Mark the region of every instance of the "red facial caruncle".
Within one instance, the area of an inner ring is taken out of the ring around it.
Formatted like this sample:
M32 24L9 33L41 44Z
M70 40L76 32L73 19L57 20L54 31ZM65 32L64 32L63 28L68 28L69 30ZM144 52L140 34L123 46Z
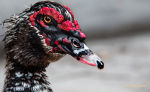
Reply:
M57 21L58 25L57 26L61 29L68 32L71 31L78 31L81 38L85 38L86 37L84 33L80 30L80 27L77 21L78 20L75 20L73 22L69 20L64 21L64 16L57 11L53 8L45 7L42 8L38 11L31 15L30 14L30 19L32 26L35 26L35 20L38 14L45 15L46 16L50 16ZM47 26L43 20L37 20L38 24L39 23L44 27L48 27L48 24ZM69 7L65 6L64 4L63 7L67 9L70 14L72 15L73 19L74 19L74 16Z
M73 21L69 20L64 20L64 17L66 16L64 16L59 12L54 9L55 8L44 7L39 10L40 11L34 12L31 16L30 14L30 19L29 19L31 23L32 26L37 26L35 25L36 23L36 22L40 24L43 28L49 27L50 26L46 24L48 23L44 20L45 18L45 16L49 16L54 19L57 23L57 26L55 26L59 28L63 31L67 33L69 34L67 35L72 35L76 37L80 37L81 39L83 38L84 40L86 36L85 35L80 29L80 27L77 21L77 20L74 19L74 16L69 7L63 5L64 8L71 14ZM53 44L54 44L64 51L65 52L66 52L61 46L59 43L61 40L56 40L50 41L52 40L48 37L47 36L44 32L42 35L44 38L45 36L45 43L49 46ZM67 38L63 38L62 41L65 44L70 44L70 41L67 40ZM38 15L42 15L43 19L38 19ZM57 48L52 48L54 49L50 51L54 52L52 51L57 51ZM60 31L59 29L58 31Z
M81 38L85 38L86 37L84 33L80 30L80 27L77 21L78 20L74 20L74 23L70 22L72 21L67 20L67 21L62 22L62 24L58 24L58 26L59 28L64 30L68 32L71 31L77 31L81 34L79 34Z
M64 19L63 15L61 14L53 8L43 7L43 8L36 12L32 15L31 14L30 19L32 26L35 26L35 18L36 18L38 14L47 15L48 15L54 18L57 22L57 23L61 23ZM41 21L39 22L43 24L41 25L44 25Z

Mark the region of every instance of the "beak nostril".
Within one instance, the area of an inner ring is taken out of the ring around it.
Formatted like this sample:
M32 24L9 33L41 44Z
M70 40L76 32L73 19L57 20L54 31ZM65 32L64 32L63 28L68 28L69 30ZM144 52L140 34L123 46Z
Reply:
M99 69L103 69L104 67L104 63L101 61L97 61L97 66Z

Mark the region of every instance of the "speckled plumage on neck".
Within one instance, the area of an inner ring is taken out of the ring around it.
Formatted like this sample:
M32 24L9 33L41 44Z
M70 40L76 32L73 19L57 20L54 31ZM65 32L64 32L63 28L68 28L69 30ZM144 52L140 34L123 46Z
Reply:
M64 54L54 53L47 52L49 48L44 45L46 44L42 42L42 38L35 28L36 27L31 26L30 22L26 19L28 18L25 13L21 13L20 16L14 16L4 22L10 24L7 26L8 30L7 29L6 35L4 40L5 44L6 57L7 61L6 70L7 68L5 83L3 92L8 92L52 92L48 80L47 82L47 77L44 72L45 72L45 68L50 64L50 62L58 61L57 60L64 56Z
M37 69L35 66L35 70L33 67L23 68L25 67L17 64L12 64L12 63L7 66L7 69L8 67L7 74L5 84L3 92L52 92L52 88L51 90L49 83L50 84L47 80L47 77L42 68L41 69Z
M45 51L46 48L44 48L40 41L30 41L33 40L38 39L42 40L35 34L37 34L32 27L29 26L28 23L22 23L22 25L18 25L18 27L16 28L12 28L12 29L7 31L5 39L5 47L7 58L7 63L6 68L7 68L5 85L4 88L4 92L25 92L23 91L30 92L43 92L43 90L48 90L45 92L52 92L48 80L47 82L47 78L44 72L45 72L45 68L49 65L49 63L57 60L63 56L63 55L56 53L51 53L47 54Z

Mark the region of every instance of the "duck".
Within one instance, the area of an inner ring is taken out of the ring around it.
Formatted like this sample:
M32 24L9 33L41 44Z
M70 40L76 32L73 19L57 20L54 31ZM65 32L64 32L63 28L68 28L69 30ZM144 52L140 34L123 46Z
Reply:
M87 64L91 66L95 66L99 69L103 69L104 68L104 64L100 58L93 51L89 49L85 43L86 35L82 31L76 19L75 18L73 13L69 7L56 2L50 1L39 1L32 5L31 6L31 7L26 9L20 13L10 17L10 18L4 20L4 24L6 28L6 32L4 40L4 43L6 55L6 75L4 83L3 92L53 92L52 88L50 87L50 83L47 79L46 71L46 67L48 67L50 63L57 61L63 57L68 54L74 58L78 61L82 63Z

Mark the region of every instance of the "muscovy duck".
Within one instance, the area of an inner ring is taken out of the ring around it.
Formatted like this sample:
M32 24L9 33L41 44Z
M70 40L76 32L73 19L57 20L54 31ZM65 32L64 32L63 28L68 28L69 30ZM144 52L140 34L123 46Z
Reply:
M69 7L60 4L55 2L49 1L41 1L36 3L29 8L26 9L21 13L15 16L10 17L10 18L5 20L4 23L6 25L7 30L6 35L4 40L5 44L5 48L7 61L6 68L7 68L5 82L3 92L52 92L52 90L49 84L51 84L47 81L47 77L45 73L45 69L50 63L58 60L67 54L71 55L74 58L81 62L92 66L96 66L100 69L104 68L104 64L99 57L90 50L86 45L84 41L85 41L86 37L84 33L82 32L78 23Z

